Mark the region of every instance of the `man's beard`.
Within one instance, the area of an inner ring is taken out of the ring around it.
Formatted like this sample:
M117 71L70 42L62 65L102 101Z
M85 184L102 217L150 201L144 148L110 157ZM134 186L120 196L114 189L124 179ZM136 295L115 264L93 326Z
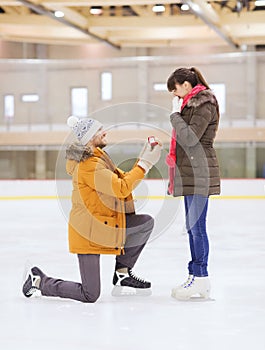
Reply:
M101 143L97 145L98 148L102 149L107 146L106 145L105 143Z

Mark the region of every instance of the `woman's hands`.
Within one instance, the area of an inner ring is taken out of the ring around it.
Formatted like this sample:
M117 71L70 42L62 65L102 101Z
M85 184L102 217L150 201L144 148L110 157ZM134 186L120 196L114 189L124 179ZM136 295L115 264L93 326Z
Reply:
M183 99L178 97L179 96L175 96L172 100L172 113L176 113L176 112L180 113L181 112L181 108L183 101Z

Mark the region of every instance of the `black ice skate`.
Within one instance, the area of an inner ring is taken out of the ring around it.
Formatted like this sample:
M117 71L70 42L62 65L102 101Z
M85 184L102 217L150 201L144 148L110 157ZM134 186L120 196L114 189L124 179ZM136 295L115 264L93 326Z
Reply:
M114 287L112 291L112 296L116 296L137 295L142 295L147 296L151 295L151 283L142 279L138 277L133 273L131 269L128 269L128 272L126 273L115 271L113 278L113 281Z
M41 278L45 276L45 275L39 268L35 267L33 267L27 272L25 281L23 285L22 291L25 297L40 296L41 294L40 288L39 288L41 280Z

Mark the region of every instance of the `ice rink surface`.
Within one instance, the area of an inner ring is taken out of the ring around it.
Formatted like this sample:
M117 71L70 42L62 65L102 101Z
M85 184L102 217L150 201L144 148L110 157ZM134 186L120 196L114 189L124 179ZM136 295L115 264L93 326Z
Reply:
M148 191L143 186L138 193L137 211L153 214L157 220L155 234L143 252L134 269L137 275L152 281L152 297L111 297L113 271L115 258L111 256L101 256L101 273L102 291L100 299L94 304L84 304L70 300L44 297L27 299L21 293L23 271L27 261L39 266L46 274L68 280L79 281L79 274L76 256L68 253L66 211L56 199L47 197L54 191L48 183L1 181L0 215L1 219L0 250L0 274L1 278L0 291L0 350L24 350L28 349L51 350L84 350L142 350L146 349L203 350L263 350L265 345L265 215L264 180L258 182L248 181L229 183L225 188L230 196L210 200L208 215L208 231L210 242L209 272L212 288L211 301L195 301L181 302L171 298L171 288L185 279L187 274L186 265L189 258L187 235L185 231L182 200L163 198L158 182L150 182ZM150 199L145 199L146 191ZM69 203L69 199L64 199L65 203Z

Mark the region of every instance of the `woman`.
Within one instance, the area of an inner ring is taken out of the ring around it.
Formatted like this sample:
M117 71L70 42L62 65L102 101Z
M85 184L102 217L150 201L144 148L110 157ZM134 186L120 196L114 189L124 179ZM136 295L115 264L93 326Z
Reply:
M169 167L169 182L168 193L174 196L184 196L186 223L189 239L191 260L188 264L188 271L189 275L187 281L172 290L172 296L177 299L186 300L198 294L204 298L209 298L210 286L207 267L208 263L209 245L206 227L206 220L209 196L220 194L220 179L218 163L213 145L219 122L219 109L217 100L199 70L195 68L178 68L170 75L167 81L167 87L169 92L173 93L173 110L170 118L173 129L169 153L167 157L167 163Z

